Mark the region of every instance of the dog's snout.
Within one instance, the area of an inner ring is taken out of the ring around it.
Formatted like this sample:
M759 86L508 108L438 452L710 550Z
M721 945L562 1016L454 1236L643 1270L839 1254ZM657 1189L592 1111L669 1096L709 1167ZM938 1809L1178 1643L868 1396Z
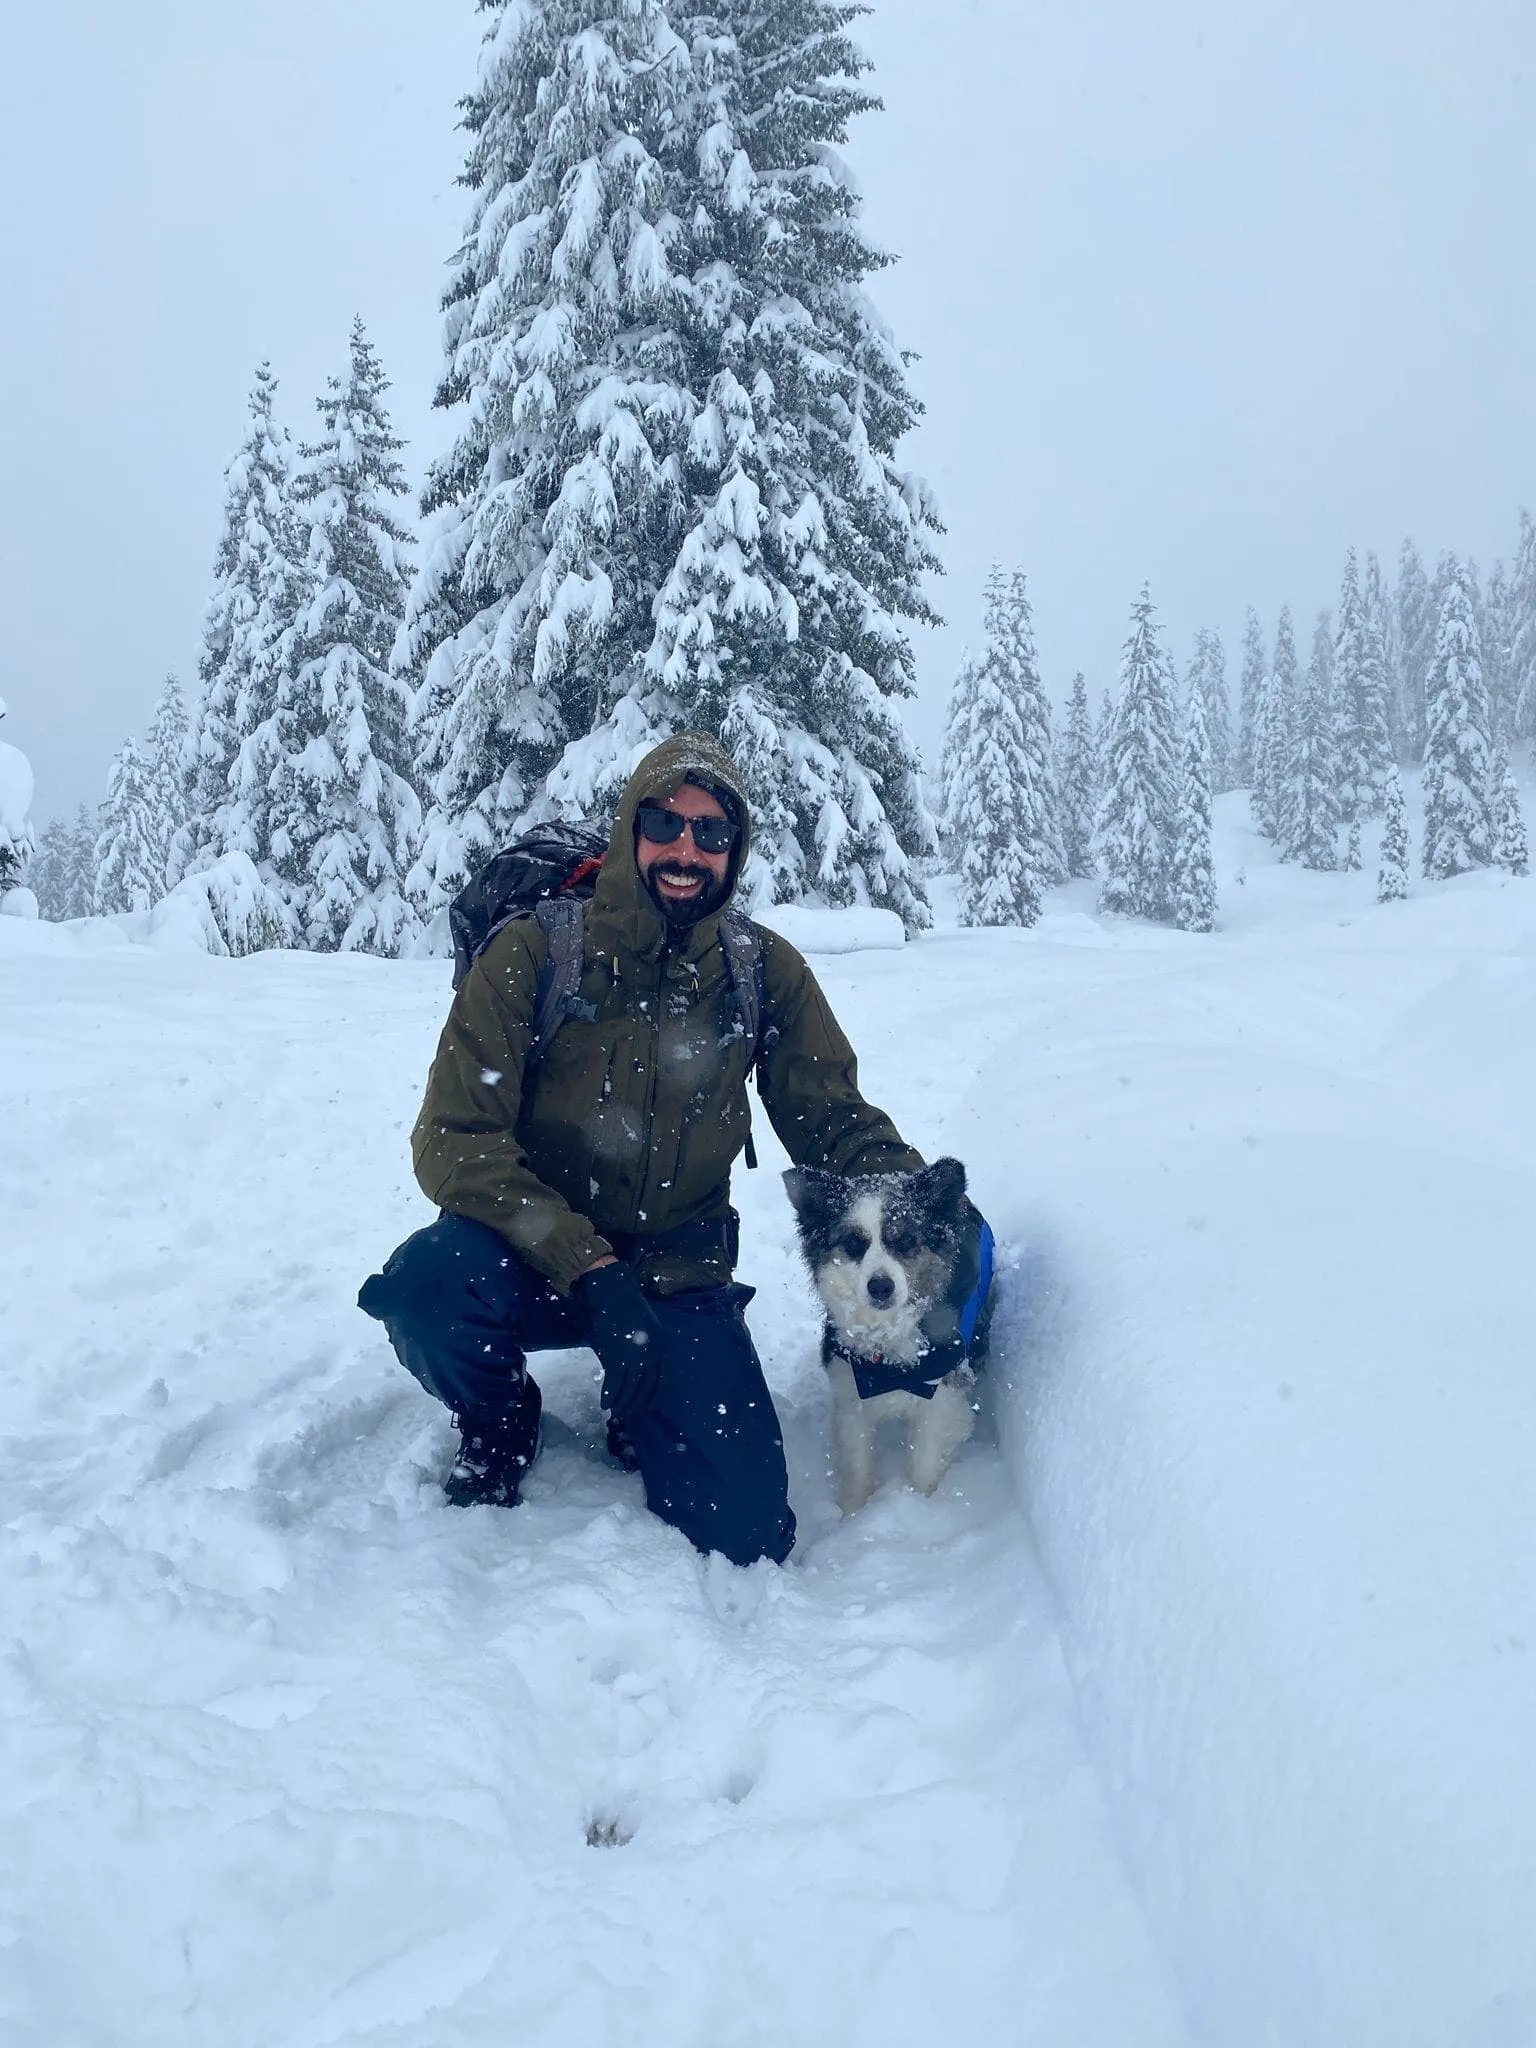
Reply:
M867 1293L872 1303L878 1307L886 1307L891 1303L895 1293L895 1282L887 1272L876 1272L870 1276L867 1282Z

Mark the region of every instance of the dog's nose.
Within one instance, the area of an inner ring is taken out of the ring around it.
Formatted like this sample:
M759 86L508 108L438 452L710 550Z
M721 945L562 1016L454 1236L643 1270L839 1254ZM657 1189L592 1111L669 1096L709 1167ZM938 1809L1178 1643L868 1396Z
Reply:
M867 1283L867 1293L872 1302L879 1307L889 1306L895 1292L895 1282L888 1273L878 1272L870 1277Z

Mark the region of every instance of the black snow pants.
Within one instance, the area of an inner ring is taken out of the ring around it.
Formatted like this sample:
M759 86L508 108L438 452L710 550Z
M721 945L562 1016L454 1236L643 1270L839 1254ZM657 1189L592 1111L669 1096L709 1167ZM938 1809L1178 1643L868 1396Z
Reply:
M652 1299L666 1338L657 1397L646 1409L625 1419L624 1432L635 1450L650 1510L681 1531L702 1551L719 1551L736 1564L788 1557L795 1534L780 1425L742 1312L754 1290L733 1283ZM529 1350L577 1348L586 1342L581 1309L523 1262L493 1230L473 1220L447 1214L405 1241L360 1291L359 1306L383 1324L401 1361L425 1389L463 1418L500 1418L516 1450L531 1463L537 1449L542 1396L525 1363Z

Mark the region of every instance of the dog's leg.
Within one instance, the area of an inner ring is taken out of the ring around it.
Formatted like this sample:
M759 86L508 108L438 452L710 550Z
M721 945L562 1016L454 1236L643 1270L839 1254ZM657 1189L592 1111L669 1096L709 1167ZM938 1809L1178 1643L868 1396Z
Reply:
M834 1360L828 1368L833 1401L832 1420L832 1439L835 1480L839 1506L844 1515L858 1511L868 1500L874 1490L876 1467L876 1434L859 1396L851 1368L842 1360Z
M969 1391L946 1380L937 1387L931 1400L913 1404L919 1412L913 1414L908 1424L909 1466L911 1482L915 1489L927 1496L933 1492L958 1451L968 1441L974 1429L976 1417Z

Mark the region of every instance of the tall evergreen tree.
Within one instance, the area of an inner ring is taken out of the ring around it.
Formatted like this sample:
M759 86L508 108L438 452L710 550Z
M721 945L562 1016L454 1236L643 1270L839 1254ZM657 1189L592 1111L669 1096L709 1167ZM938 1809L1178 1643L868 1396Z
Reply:
M101 823L100 814L82 803L78 805L73 827L65 915L69 918L83 918L93 914L96 876L96 848Z
M1396 607L1389 593L1379 557L1373 549L1366 554L1361 587L1370 642L1379 654L1388 736L1388 759L1400 759L1405 747L1400 642Z
M1257 732L1269 669L1261 625L1255 610L1249 606L1246 615L1239 692L1239 722L1235 769L1238 787L1253 788L1257 771Z
M1319 615L1307 668L1301 685L1293 723L1283 811L1286 819L1285 856L1315 870L1332 870L1337 864L1337 842L1340 811L1334 716L1330 684L1333 645L1330 620L1326 610Z
M1333 681L1340 806L1345 824L1352 826L1377 812L1391 751L1384 648L1360 584L1356 551L1351 547L1346 556L1334 646Z
M1536 740L1536 524L1524 507L1519 514L1519 539L1511 580L1509 602L1509 645L1507 689L1512 706L1513 737L1528 741Z
M150 766L137 741L129 738L114 756L96 849L96 867L93 908L98 916L147 910L164 892L163 850L156 845Z
M1221 794L1236 786L1230 704L1226 673L1226 654L1219 630L1202 629L1196 632L1194 653L1186 679L1186 696L1200 694L1209 746L1212 794Z
M1445 588L1434 657L1427 683L1427 733L1423 787L1425 811L1422 871L1428 879L1442 879L1490 862L1493 853L1489 795L1488 711L1470 581L1466 569L1452 559L1444 575Z
M713 15L673 13L658 0L495 0L477 87L466 103L472 218L446 297L448 367L438 400L470 407L455 448L432 469L424 502L437 524L409 608L398 656L420 679L421 759L430 807L417 882L429 911L523 815L601 811L642 747L683 724L716 732L742 763L758 828L754 888L890 904L913 924L928 916L909 861L932 837L895 703L912 690L913 654L901 621L932 618L922 591L936 520L925 487L895 468L894 449L918 416L901 355L863 297L863 280L886 260L862 232L857 195L837 153L853 116L877 104L857 83L866 63L845 32L857 9L834 0L731 0Z
M1144 586L1133 609L1131 631L1123 653L1119 690L1106 748L1104 783L1096 829L1096 853L1104 877L1098 902L1103 911L1165 920L1171 913L1170 889L1178 799L1178 762L1175 695L1172 666L1164 650L1148 588Z
M1490 735L1505 742L1512 736L1515 695L1513 688L1514 592L1503 561L1496 561L1482 592L1477 616L1484 663L1484 677L1489 706Z
M949 766L944 825L959 855L961 920L968 925L1030 925L1038 921L1046 888L1064 877L1065 865L1058 829L1048 704L1039 676L1024 574L994 569L987 581L985 616L986 644L982 659L963 664L950 705L945 753Z
M157 896L171 886L173 851L190 818L188 764L189 723L179 681L173 672L167 674L156 702L148 737L148 775L154 844L158 853L161 878Z
M1265 836L1285 842L1287 827L1285 808L1297 695L1297 661L1290 607L1283 605L1278 620L1273 664L1263 684L1255 720L1253 751L1254 758L1251 803L1255 823Z
M187 822L175 840L169 876L172 880L235 849L265 860L269 851L263 791L271 760L254 758L255 736L268 727L300 587L298 549L288 492L294 455L289 437L274 415L276 380L265 363L256 373L245 439L226 470L224 526L216 555L214 591L204 619L198 698L189 741Z
M1173 921L1180 930L1206 934L1214 928L1216 905L1212 828L1211 752L1206 730L1206 694L1198 688L1190 691L1185 717L1172 878Z
M1412 539L1405 539L1401 545L1395 603L1401 698L1400 721L1406 758L1414 763L1423 759L1427 732L1426 711L1426 684L1435 646L1437 618L1422 560Z
M1060 808L1062 848L1069 877L1086 878L1094 872L1093 833L1098 797L1098 751L1089 706L1085 678L1080 670L1074 677L1058 748L1057 783Z
M1384 824L1376 899L1383 903L1407 899L1409 892L1409 868L1410 850L1405 801L1400 773L1395 763L1389 767L1384 794Z
M47 822L37 834L37 844L28 872L28 883L37 897L40 917L48 921L61 921L70 915L67 905L73 847L71 826L67 820L55 818Z
M275 706L270 783L272 855L308 948L397 954L417 929L404 889L421 811L408 777L407 695L388 667L410 583L410 539L396 511L408 491L383 398L389 384L360 319L351 332L349 370L317 403L324 428L318 441L305 447L293 495L308 528L308 590Z

